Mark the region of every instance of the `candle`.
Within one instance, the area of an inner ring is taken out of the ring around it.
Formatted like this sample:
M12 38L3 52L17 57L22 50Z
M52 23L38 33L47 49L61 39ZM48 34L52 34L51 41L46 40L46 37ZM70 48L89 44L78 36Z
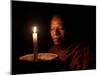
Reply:
M33 29L33 34L32 32L33 40L33 47L34 57L34 61L37 61L38 47L38 43L37 36L37 28L36 25Z

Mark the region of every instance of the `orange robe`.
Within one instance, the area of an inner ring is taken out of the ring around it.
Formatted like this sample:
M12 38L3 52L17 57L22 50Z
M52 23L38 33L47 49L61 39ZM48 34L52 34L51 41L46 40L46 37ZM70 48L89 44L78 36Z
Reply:
M60 62L66 66L66 70L79 70L86 69L90 69L90 68L92 65L91 64L93 60L92 59L92 52L88 46L85 45L87 44L81 43L75 43L70 45L66 48L58 48L54 47L49 50L48 52L57 54Z

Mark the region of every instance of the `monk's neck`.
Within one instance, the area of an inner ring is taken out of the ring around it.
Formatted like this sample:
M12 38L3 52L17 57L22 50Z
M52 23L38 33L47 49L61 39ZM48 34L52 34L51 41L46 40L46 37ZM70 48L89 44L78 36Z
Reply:
M59 50L63 50L64 49L64 45L54 45L54 49Z

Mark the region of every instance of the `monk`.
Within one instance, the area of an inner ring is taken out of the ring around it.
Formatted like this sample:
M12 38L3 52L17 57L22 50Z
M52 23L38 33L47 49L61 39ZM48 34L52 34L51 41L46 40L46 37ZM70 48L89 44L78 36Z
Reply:
M66 64L63 66L66 66L66 71L67 69L70 70L78 70L87 69L91 68L92 65L91 64L93 60L92 59L92 53L89 47L86 43L81 42L77 42L71 43L66 45L64 42L65 32L64 22L62 18L59 16L53 16L51 20L50 30L50 34L53 42L53 47L51 48L50 49L48 52L53 53L58 55L59 60L62 64Z

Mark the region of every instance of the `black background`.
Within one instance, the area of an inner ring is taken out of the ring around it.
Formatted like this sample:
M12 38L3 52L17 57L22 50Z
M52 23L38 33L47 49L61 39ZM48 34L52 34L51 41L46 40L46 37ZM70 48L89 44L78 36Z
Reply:
M24 2L12 1L12 27L12 61L14 71L17 65L16 66L16 62L19 62L17 58L25 54L32 53L33 48L32 35L32 28L35 24L38 28L38 44L39 52L46 52L50 48L52 44L49 32L50 20L53 15L61 15L63 18L65 22L66 33L66 37L67 41L71 40L78 41L80 40L88 42L90 44L91 48L94 52L94 56L95 58L96 44L96 7L94 6L89 6L77 5L59 4L44 3L30 2Z

